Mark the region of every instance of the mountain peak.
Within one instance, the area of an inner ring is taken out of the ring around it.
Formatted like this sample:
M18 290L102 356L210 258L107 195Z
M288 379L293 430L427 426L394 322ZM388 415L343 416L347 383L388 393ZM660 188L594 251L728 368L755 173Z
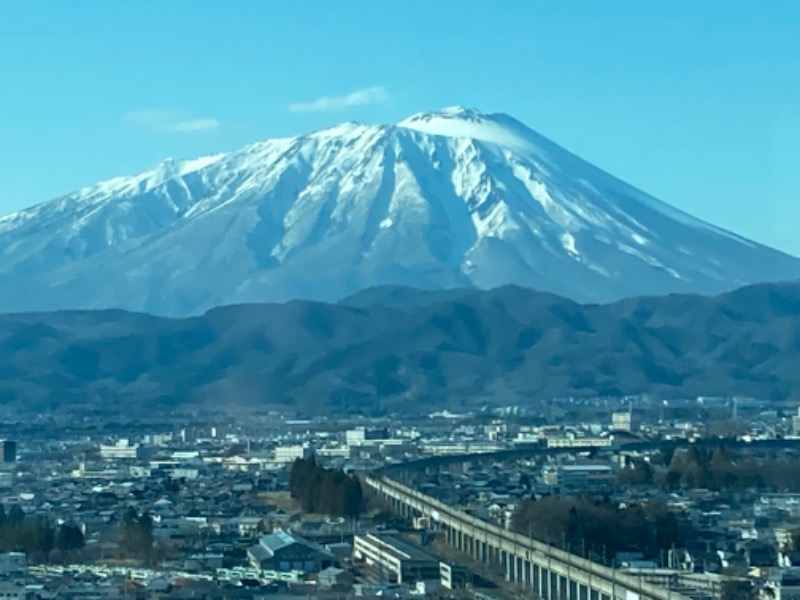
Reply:
M488 115L479 109L467 107L462 105L451 105L443 108L437 111L430 111L422 113L418 113L414 116L422 117L427 116L444 116L466 120L471 120L476 121L485 119Z
M460 105L454 105L445 107L439 110L427 111L416 113L401 121L400 126L410 126L414 124L419 124L428 123L440 120L446 120L452 122L461 122L482 123L488 121L492 121L494 116L483 112L477 109L467 107Z
M473 108L456 105L433 111L417 113L400 122L398 127L416 131L427 134L455 138L469 138L511 149L538 153L540 136L512 117L502 113L485 113Z
M800 262L694 219L596 168L507 115L454 106L413 115L395 126L347 123L296 137L266 140L229 153L190 160L167 160L140 174L107 181L0 219L0 311L122 307L132 310L183 316L200 313L222 303L277 302L294 299L336 300L375 285L401 285L428 289L522 285L587 301L609 300L629 295L720 291L751 282L796 278L800 272Z

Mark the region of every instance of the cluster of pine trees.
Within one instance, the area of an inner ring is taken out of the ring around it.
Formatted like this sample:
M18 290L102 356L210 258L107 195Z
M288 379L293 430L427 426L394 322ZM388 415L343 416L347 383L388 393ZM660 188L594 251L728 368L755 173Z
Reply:
M19 506L15 505L6 512L4 507L0 504L0 551L24 552L30 557L48 561L53 550L58 550L63 560L68 560L72 552L79 550L84 547L84 537L82 531L77 525L66 523L55 527L45 520L39 519L34 520L26 518L24 513Z
M129 507L126 512L123 518L122 529L122 541L121 546L126 555L133 558L144 559L150 559L153 549L153 522L151 516L145 512L139 513L133 507Z
M362 513L364 498L361 483L357 477L346 474L340 470L326 468L319 464L314 457L307 459L297 459L292 466L290 474L290 490L292 498L298 501L303 511L309 513L316 513L356 518Z

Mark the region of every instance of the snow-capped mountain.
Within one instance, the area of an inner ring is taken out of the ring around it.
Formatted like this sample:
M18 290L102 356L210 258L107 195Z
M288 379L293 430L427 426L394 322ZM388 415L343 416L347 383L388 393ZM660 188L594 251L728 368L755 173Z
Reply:
M395 125L373 126L349 123L295 138L266 140L235 152L186 161L168 160L139 175L112 179L40 205L0 218L0 311L116 307L167 315L193 315L220 304L308 299L333 300L381 283L433 288L518 284L591 302L628 296L672 292L715 292L754 282L800 277L800 260L706 224L653 198L580 159L509 116L455 108L413 116Z

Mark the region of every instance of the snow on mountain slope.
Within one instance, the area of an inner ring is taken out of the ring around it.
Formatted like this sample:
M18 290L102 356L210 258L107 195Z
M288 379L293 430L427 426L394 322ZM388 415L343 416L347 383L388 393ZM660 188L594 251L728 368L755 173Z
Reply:
M349 123L295 138L268 140L235 152L187 161L168 160L139 175L113 179L0 219L0 311L117 307L169 315L197 314L219 304L308 298L332 301L373 285L396 284L433 288L517 284L558 293L583 301L602 301L633 295L688 291L715 292L754 282L800 277L800 261L695 219L597 169L508 116L452 107L441 111L415 115L394 126L371 126Z

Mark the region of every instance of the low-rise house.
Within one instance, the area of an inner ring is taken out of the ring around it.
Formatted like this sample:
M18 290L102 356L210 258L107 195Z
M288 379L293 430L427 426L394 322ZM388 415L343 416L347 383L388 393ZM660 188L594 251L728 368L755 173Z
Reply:
M330 589L336 587L348 587L352 586L354 579L353 575L342 569L334 567L329 567L321 571L317 576L317 581L321 589Z
M7 553L0 553L0 577L14 575L25 575L27 572L27 558L24 553L14 552L9 552Z
M315 573L333 565L334 561L333 555L323 547L291 533L281 530L277 530L271 534L261 537L258 543L247 549L248 559L252 566L264 570L271 570L283 572L297 570L309 573Z

